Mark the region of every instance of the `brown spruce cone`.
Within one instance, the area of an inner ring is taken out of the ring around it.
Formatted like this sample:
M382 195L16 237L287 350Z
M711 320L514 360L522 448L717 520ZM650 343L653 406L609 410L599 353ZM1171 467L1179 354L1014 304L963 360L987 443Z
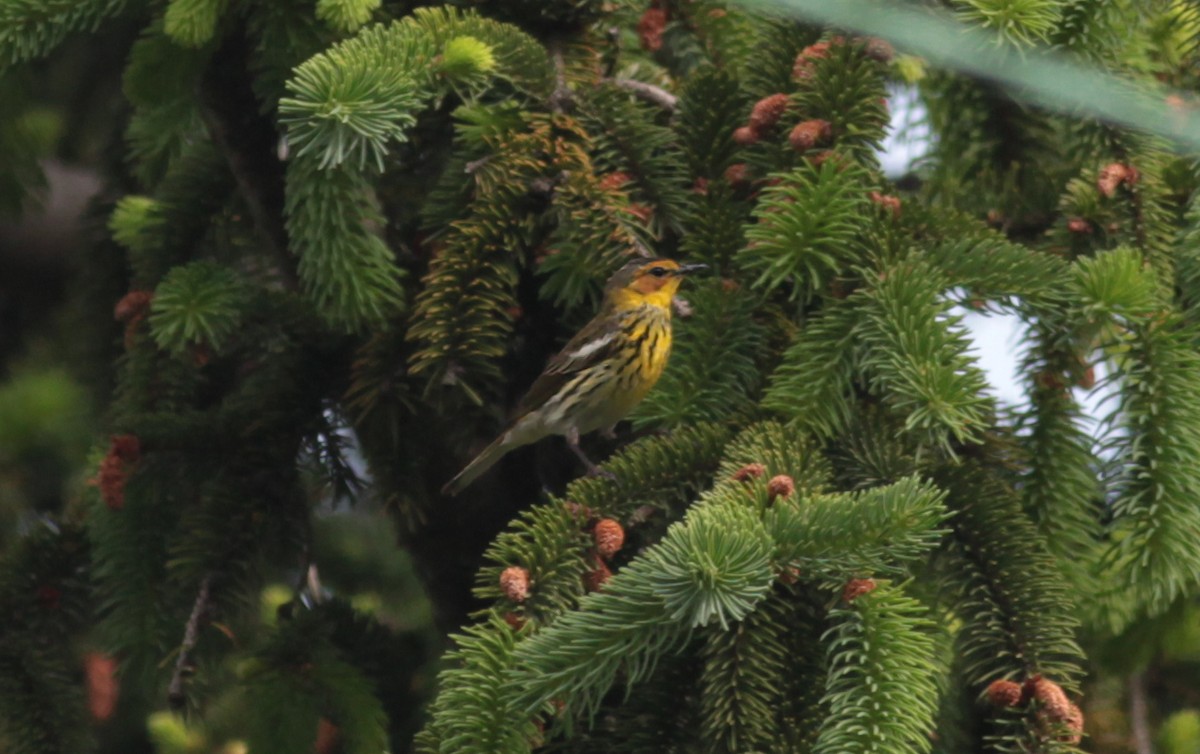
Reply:
M869 192L869 200L878 206L891 211L893 218L900 218L902 204L901 200L898 196L882 194L876 191Z
M593 538L597 553L605 559L609 559L621 549L624 543L625 535L623 528L620 523L613 519L605 518L597 522L593 530Z
M530 582L528 571L520 566L510 566L503 571L499 578L499 585L506 597L515 602L523 602L528 598Z
M874 579L868 578L861 578L857 579L852 579L845 585L842 595L842 600L847 603L852 603L855 599L876 589L877 585Z
M1097 189L1103 196L1112 198L1118 187L1123 184L1129 186L1136 185L1140 176L1139 172L1132 166L1120 163L1111 163L1101 168L1097 177Z
M759 478L765 474L766 470L765 464L757 463L750 463L741 467L733 474L732 479L735 481L744 482Z
M650 52L656 52L662 47L664 30L667 23L667 14L662 8L652 7L644 12L638 23L637 28L642 48Z
M788 95L781 93L777 93L761 99L753 106L748 123L749 128L758 133L762 132L775 126L783 115L789 103Z
M599 558L594 558L593 569L584 574L583 578L585 590L590 593L602 590L605 583L612 578L612 572L604 562Z
M736 129L733 133L733 139L737 144L745 146L755 144L759 139L759 134L751 126L743 126Z
M831 125L828 121L820 119L814 119L802 122L795 126L789 135L788 140L793 149L803 151L827 143L832 133Z
M996 680L989 685L986 691L987 698L992 705L998 707L1015 707L1021 705L1023 693L1021 684L1008 680Z
M781 497L786 498L791 496L795 490L795 484L793 478L787 475L776 475L768 481L767 486L768 500L773 501L777 498Z

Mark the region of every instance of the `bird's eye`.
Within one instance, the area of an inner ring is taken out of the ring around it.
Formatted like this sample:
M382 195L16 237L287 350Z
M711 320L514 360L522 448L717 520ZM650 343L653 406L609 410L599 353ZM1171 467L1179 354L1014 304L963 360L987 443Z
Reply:
M662 267L654 267L649 270L649 274L660 278L665 276L668 274L668 270Z

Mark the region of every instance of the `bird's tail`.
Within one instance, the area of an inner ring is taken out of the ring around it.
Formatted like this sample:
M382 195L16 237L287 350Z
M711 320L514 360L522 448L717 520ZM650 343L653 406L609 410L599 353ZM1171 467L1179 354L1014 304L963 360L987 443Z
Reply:
M442 488L442 495L452 496L456 495L472 483L515 446L507 441L507 431L499 437L482 451L464 468Z

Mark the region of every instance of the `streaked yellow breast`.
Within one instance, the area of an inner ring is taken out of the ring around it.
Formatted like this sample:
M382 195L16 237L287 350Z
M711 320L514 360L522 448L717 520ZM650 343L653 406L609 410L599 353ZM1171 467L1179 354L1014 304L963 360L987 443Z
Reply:
M631 314L624 329L627 334L619 361L620 370L608 400L609 406L605 412L608 423L618 421L630 412L645 396L659 379L667 363L671 348L671 331L669 315L656 307L642 307Z

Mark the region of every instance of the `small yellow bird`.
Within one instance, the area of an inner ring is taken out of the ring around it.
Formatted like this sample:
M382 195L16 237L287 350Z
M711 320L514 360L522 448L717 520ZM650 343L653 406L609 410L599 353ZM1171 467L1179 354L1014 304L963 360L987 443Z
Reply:
M600 312L551 360L521 402L517 416L502 433L443 488L443 494L455 496L510 451L553 434L561 434L592 475L600 472L579 446L579 435L603 428L608 432L641 401L661 375L671 350L671 303L684 275L707 268L706 264L680 264L672 260L659 258L632 260L611 276L604 289L604 301Z

